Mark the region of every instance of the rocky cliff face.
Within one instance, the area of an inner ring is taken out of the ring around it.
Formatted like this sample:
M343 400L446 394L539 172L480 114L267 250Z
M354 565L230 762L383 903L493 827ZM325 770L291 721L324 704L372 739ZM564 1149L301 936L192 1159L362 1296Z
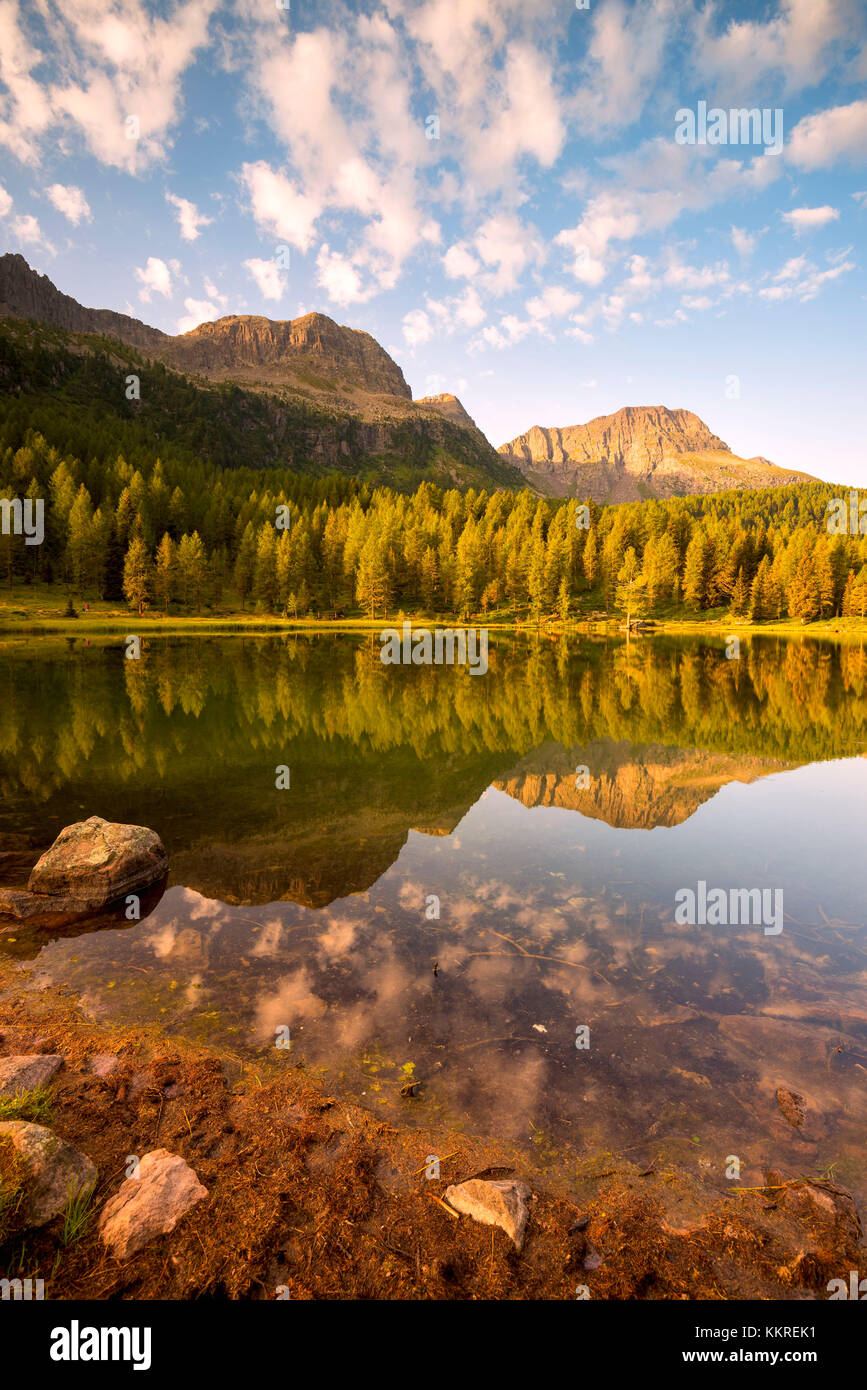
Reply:
M457 397L449 392L415 399L418 406L427 406L443 415L454 423L474 429L478 428L473 420Z
M599 502L621 502L738 487L779 486L807 479L807 474L779 469L763 459L742 460L691 411L661 407L626 407L611 415L598 417L584 424L561 428L535 427L500 447L499 452L517 466L534 486L551 495L590 497Z
M445 409L442 397L416 403L399 367L369 333L338 325L326 315L311 313L293 320L231 315L173 337L125 315L84 307L33 270L20 254L0 256L0 318L34 320L57 331L43 336L43 346L56 353L58 379L71 373L85 353L104 346L83 335L98 334L116 340L113 355L123 357L125 347L190 378L193 390L213 393L212 382L238 382L242 395L219 400L228 420L242 431L258 421L256 453L268 463L279 458L305 472L325 469L364 474L394 486L414 486L425 476L449 486L523 487L522 474L497 454L454 397ZM30 389L26 371L15 376L15 347L5 358L5 389L26 393ZM14 339L19 331L9 322L0 331ZM64 344L63 334L82 335ZM139 358L126 352L136 370Z
M73 332L105 334L137 348L180 371L265 385L291 384L295 378L313 375L312 387L327 391L348 387L411 401L411 391L398 366L370 334L339 325L325 315L312 313L293 320L274 321L256 315L232 316L202 324L184 335L170 336L136 319L107 310L88 309L57 289L48 277L35 272L20 254L0 256L0 315L29 318Z
M291 377L313 373L313 383L336 389L338 384L411 400L411 391L399 367L369 333L341 326L323 314L311 313L293 320L274 321L258 316L231 316L202 324L186 334L167 340L159 354L167 363L181 370L242 380L262 381L265 368L265 380L276 383L281 373Z
M57 289L49 278L33 270L22 255L7 253L0 257L0 316L28 318L54 325L69 332L97 334L111 336L142 350L157 351L171 339L165 334L134 318L107 310L88 309Z

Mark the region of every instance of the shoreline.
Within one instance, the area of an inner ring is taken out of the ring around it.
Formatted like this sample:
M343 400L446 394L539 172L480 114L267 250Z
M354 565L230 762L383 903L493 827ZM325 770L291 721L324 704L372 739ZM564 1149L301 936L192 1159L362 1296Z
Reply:
M65 1063L49 1086L39 1121L87 1154L99 1175L90 1214L78 1239L64 1245L56 1221L38 1230L0 1237L0 1277L18 1274L44 1278L48 1298L413 1299L826 1299L829 1281L857 1268L861 1221L846 1190L813 1175L744 1172L738 1186L713 1180L666 1147L665 1135L651 1142L652 1162L611 1153L565 1157L556 1174L544 1173L518 1145L424 1123L424 1098L406 1098L407 1122L394 1124L334 1092L308 1073L302 1061L268 1048L247 1059L148 1027L127 1028L90 1021L65 987L33 990L29 971L0 956L0 1060L12 1054L60 1053ZM208 1193L173 1229L122 1261L109 1255L98 1238L97 1213L124 1181L125 1162L159 1148L178 1154L190 1165ZM520 1253L503 1230L451 1212L442 1199L448 1185L487 1175L525 1180L533 1192L526 1238ZM432 1155L440 1156L440 1178L427 1177Z
M4 615L4 605L0 604L0 637L71 636L114 636L134 630L140 636L265 635L294 632L323 633L378 633L405 620L417 628L485 629L494 632L524 636L611 636L626 639L626 629L619 619L579 619L565 626L558 622L536 623L474 616L467 621L445 616L416 615L401 613L380 619L287 619L264 615L225 614L209 618L108 613L104 616L69 618L48 615L11 619ZM812 637L825 639L867 641L867 619L849 618L824 619L805 624L789 621L752 623L730 619L662 619L646 620L650 626L629 632L630 642L661 635L756 636Z

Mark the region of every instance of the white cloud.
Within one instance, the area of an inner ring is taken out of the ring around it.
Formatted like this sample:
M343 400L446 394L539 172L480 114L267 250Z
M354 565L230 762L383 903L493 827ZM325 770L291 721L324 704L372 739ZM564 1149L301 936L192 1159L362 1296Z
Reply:
M442 259L445 274L450 278L472 278L479 272L480 264L464 242L457 242L449 248Z
M6 217L13 206L13 199L8 193L6 189L0 186L0 218Z
M803 303L816 297L822 288L855 268L854 263L839 256L833 258L837 263L822 271L804 255L797 257L789 258L773 277L773 283L758 290L759 299L770 302L780 301L796 298Z
M214 283L210 278L206 277L203 282L205 291L209 299L214 301L219 304L223 309L228 305L228 296L222 294Z
M211 224L214 220L199 212L195 204L188 200L170 193L166 192L166 201L175 208L178 218L182 238L187 241L195 241L200 234L200 228Z
M42 61L43 55L31 45L19 24L18 7L14 0L3 0L0 4L0 83L4 89L0 93L0 142L25 164L34 165L38 163L41 136L53 121L50 101L42 85L31 73Z
M20 215L13 220L11 224L13 234L21 242L43 248L52 255L56 254L56 249L44 234L35 215Z
M548 285L540 294L528 299L524 307L534 322L540 323L551 318L559 318L577 308L581 301L581 296L577 291L564 289L562 285Z
M520 320L514 315L506 315L501 319L499 329L492 326L484 329L482 335L486 342L495 347L502 348L519 342L534 328L530 322Z
M173 291L170 268L161 258L149 257L145 268L135 268L135 277L142 284L142 288L139 292L139 299L143 302L149 302L155 292L171 299Z
M46 195L57 210L76 226L83 220L92 220L92 214L85 196L80 188L73 186L64 186L56 182L46 190Z
M725 284L731 279L727 262L718 262L713 265L706 264L700 268L683 262L673 253L669 253L669 262L664 272L663 279L667 286L685 290L698 290Z
M772 71L781 72L789 91L818 84L830 69L834 59L836 45L861 27L858 10L839 0L781 0L778 12L766 21L749 19L731 19L721 34L713 31L721 8L710 4L696 13L692 41L695 70L705 84L714 82L725 89L726 101L752 96L761 77Z
M277 301L281 299L286 289L276 261L254 258L244 260L243 264L254 280L261 294L266 300Z
M437 301L428 296L426 302L428 314L432 314L437 321L437 326L440 331L449 334L459 327L468 329L476 327L484 321L487 315L476 288L467 285L460 295Z
M467 328L473 328L483 322L486 317L486 311L475 288L468 285L461 295L452 301L455 318L460 325Z
M627 126L637 121L662 72L666 45L674 37L684 17L683 8L673 0L657 0L651 4L638 4L628 8L621 0L610 0L581 22L592 19L592 32L581 74L582 79L572 106L580 127L600 130Z
M806 170L829 167L842 159L863 158L867 140L867 100L862 99L845 106L835 107L804 118L795 126L788 140L787 158L797 166Z
M268 164L261 160L253 164L244 164L242 176L248 194L253 215L261 230L305 252L310 248L314 236L315 224L321 210L321 202L299 191L295 183L284 175L271 169Z
M614 180L588 198L581 221L575 227L563 229L554 240L576 257L571 271L582 283L597 285L605 278L611 257L617 254L615 245L665 229L685 213L703 211L717 203L760 193L782 174L782 161L761 154L746 160L720 157L713 146L682 146L670 139L657 138L643 142L628 154L609 157L600 161Z
M497 214L487 219L478 230L474 242L476 251L484 265L495 268L484 278L484 283L496 295L515 289L523 269L541 256L541 248L532 231L515 216L508 214Z
M375 287L364 287L363 279L358 270L344 254L337 251L332 251L327 243L323 243L317 256L317 282L335 303L342 305L368 300L375 291Z
M176 332L182 334L190 331L203 322L216 320L219 316L219 310L217 306L208 300L198 300L187 297L184 302L187 313L177 321Z
M828 205L812 208L806 207L798 208L782 214L783 220L788 223L797 234L827 225L830 222L838 220L840 215L838 210Z
M149 13L133 0L118 0L109 11L101 0L76 0L76 4L53 11L51 27L62 63L63 85L52 86L48 93L53 113L77 128L94 156L104 164L138 173L148 164L164 158L171 142L170 132L182 113L181 77L207 39L208 25L217 0L191 0L177 4L169 17ZM128 138L130 116L138 119L138 137Z
M418 346L430 340L434 332L433 326L427 313L423 310L416 309L407 313L402 320L402 326L404 339L410 347Z
M756 235L748 233L746 230L732 225L731 230L731 236L734 247L740 256L745 257L751 254L755 247L757 238Z

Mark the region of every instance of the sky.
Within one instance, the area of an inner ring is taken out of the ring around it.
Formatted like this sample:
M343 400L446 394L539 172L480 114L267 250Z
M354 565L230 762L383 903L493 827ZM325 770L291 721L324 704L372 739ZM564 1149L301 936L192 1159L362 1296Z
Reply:
M233 312L289 319L314 310L374 335L399 363L415 395L455 392L496 447L535 425L567 427L631 404L693 409L735 452L867 488L863 414L867 365L865 234L867 227L867 5L864 0L782 0L776 4L627 0L202 0L166 4L116 0L0 0L0 249L16 251L83 304L129 313L173 334ZM729 113L758 111L756 123Z

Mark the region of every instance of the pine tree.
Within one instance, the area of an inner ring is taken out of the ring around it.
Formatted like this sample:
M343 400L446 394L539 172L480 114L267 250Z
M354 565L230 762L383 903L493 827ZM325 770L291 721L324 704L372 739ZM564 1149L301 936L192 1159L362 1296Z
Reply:
M739 569L732 591L730 610L733 617L740 618L746 616L750 605L750 590L745 577L742 565Z
M183 535L177 549L177 565L186 606L191 591L195 600L196 611L199 613L206 570L206 558L203 544L197 531L190 535Z
M867 613L867 564L860 570L852 586L850 601L852 614L863 619Z
M67 554L68 572L76 592L82 593L90 573L90 568L93 522L93 510L90 496L85 486L81 484L74 503L69 513Z
M252 522L248 522L243 532L236 560L234 573L235 581L241 603L242 609L246 607L246 600L253 588L256 566L257 544L256 537Z
M266 522L260 529L257 541L254 580L254 594L257 601L269 612L273 612L278 593L277 558L277 534L270 522Z
M788 587L786 596L788 612L791 617L804 623L811 621L818 616L820 605L819 589L815 572L813 556L810 551L806 551L791 582Z
M706 540L701 531L697 530L688 544L684 565L683 589L684 599L688 606L697 611L705 607L707 599L707 547Z
M164 611L167 612L169 603L174 596L177 577L177 552L174 542L167 531L161 540L157 553L154 586L157 599L162 602Z
M152 567L146 543L142 537L137 535L133 537L126 555L123 574L123 595L131 607L138 607L138 615L142 616L144 608L150 595L152 586Z
M634 547L630 546L626 551L622 565L617 575L615 602L617 609L625 614L628 628L642 589L645 583Z
M568 582L565 575L564 575L560 582L557 599L557 607L559 620L564 629L568 624L570 613L571 599Z

